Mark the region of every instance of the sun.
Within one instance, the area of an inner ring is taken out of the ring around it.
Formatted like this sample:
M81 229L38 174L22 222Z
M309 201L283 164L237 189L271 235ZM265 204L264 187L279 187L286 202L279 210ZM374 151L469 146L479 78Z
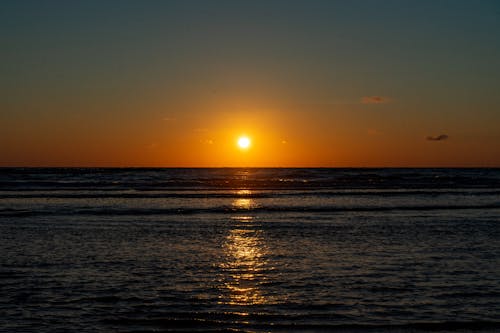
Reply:
M243 149L247 149L249 148L251 144L251 139L246 136L242 136L238 138L237 144L239 148Z

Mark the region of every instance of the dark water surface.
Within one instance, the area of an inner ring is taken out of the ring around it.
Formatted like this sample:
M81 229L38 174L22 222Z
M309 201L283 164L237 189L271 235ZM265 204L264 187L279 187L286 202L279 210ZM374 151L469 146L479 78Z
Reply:
M310 332L500 331L500 169L32 169L0 168L0 332L146 332L181 331Z

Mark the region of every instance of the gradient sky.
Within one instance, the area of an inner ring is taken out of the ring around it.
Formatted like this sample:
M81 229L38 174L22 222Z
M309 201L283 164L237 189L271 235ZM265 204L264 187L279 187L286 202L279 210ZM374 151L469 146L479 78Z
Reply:
M275 167L306 166L343 167L400 166L500 166L500 1L331 1L123 1L5 1L0 2L0 166L155 166L176 167L264 166ZM240 151L235 143L241 133L252 137L252 147L247 151Z

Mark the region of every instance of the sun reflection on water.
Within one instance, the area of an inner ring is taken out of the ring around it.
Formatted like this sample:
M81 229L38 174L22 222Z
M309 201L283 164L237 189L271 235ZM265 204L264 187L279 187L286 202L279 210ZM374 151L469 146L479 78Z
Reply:
M247 197L253 193L250 190L246 189L242 189L235 192L235 194L239 197L233 201L232 205L235 209L239 209L248 210L255 206L255 203L253 199Z
M248 209L252 208L253 204L253 202L251 199L243 198L238 198L240 199L236 199L232 204L234 208L241 209Z
M237 191L236 190L236 194L239 196L247 196L252 194L252 191L251 191L247 189L242 189Z
M268 265L267 260L267 248L264 243L263 232L255 223L254 217L250 216L235 216L231 218L234 227L228 233L223 245L224 259L220 266L224 274L223 279L221 302L232 305L239 305L244 306L262 304L266 303L267 299L263 296L260 284L267 279L265 270ZM248 209L254 205L253 199L245 198L234 199L232 205L237 208Z

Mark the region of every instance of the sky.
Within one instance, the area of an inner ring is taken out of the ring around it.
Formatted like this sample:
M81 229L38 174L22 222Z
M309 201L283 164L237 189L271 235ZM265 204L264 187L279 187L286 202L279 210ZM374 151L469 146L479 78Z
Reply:
M500 1L381 0L377 1L294 0L182 1L44 1L2 0L0 7L0 166L219 167L500 167ZM242 150L235 144L242 134L251 139L250 149Z

